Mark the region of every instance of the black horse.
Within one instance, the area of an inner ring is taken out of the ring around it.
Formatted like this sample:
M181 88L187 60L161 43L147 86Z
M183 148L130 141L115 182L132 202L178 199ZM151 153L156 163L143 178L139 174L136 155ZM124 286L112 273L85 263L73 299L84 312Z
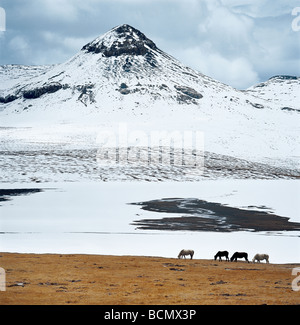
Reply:
M245 259L249 264L248 258L248 254L244 252L235 252L232 256L230 260L231 262L233 261L237 261L237 258L245 258Z
M224 256L226 259L226 261L229 261L229 256L228 258L229 254L228 251L218 251L216 255L215 254L214 258L216 261L217 257L219 257L219 261L222 261L222 258L220 257Z

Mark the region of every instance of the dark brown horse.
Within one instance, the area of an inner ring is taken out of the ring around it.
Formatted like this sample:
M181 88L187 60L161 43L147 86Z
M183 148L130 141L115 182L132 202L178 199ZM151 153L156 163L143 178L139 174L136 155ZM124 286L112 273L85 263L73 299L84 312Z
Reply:
M224 256L226 259L226 261L229 261L229 256L228 258L229 254L228 251L218 251L216 255L215 254L214 258L216 261L217 257L219 257L219 261L222 261L222 258L220 258Z
M237 261L238 258L245 258L245 259L249 264L248 258L248 254L244 252L235 252L232 256L230 260L231 262L233 261Z

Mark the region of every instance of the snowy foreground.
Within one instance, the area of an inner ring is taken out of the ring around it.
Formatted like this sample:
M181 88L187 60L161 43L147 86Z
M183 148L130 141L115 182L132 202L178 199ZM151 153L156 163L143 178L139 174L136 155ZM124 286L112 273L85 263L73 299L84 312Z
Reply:
M64 182L48 183L2 183L2 189L28 188L41 188L42 192L27 195L11 197L8 201L1 202L0 210L1 222L0 247L2 252L39 253L70 253L159 256L176 258L180 249L185 248L195 249L195 259L211 259L218 250L228 250L231 256L235 251L246 251L251 259L257 253L269 253L271 263L295 263L300 261L300 249L299 232L292 231L277 233L255 232L249 231L225 233L207 232L167 231L137 230L131 223L135 220L150 218L161 218L170 214L145 211L138 206L129 203L172 197L185 198L197 198L241 208L256 207L287 217L292 221L300 222L298 200L300 192L298 180L204 180L197 182L85 182L68 183Z

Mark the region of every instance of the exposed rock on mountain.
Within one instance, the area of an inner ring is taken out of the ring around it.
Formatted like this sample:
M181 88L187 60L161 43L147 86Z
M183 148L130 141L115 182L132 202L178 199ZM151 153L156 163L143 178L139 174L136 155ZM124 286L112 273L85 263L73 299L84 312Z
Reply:
M102 53L106 57L110 57L112 56L117 57L124 54L129 56L144 55L149 54L149 56L152 56L150 49L157 51L159 51L154 42L149 39L142 33L138 30L126 24L114 29L112 35L105 35L106 37L101 37L83 46L82 50L91 53Z

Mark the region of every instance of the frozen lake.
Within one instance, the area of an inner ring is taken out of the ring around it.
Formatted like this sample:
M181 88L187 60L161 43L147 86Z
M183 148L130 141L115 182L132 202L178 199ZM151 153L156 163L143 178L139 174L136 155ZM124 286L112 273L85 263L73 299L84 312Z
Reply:
M283 217L289 217L292 222L300 222L300 210L299 205L300 189L298 180L208 180L196 182L125 182L27 183L2 184L1 189L38 188L43 189L42 192L12 197L7 201L0 202L0 251L5 252L34 253L68 253L159 256L166 257L176 257L181 248L190 248L195 250L194 259L211 259L218 250L228 250L231 256L235 251L246 251L251 259L257 253L269 253L271 263L300 263L300 231L268 232L239 231L226 233L221 232L140 230L131 224L136 220L170 217L170 214L142 210L140 206L128 204L164 198L195 198L228 205L244 209L250 206L259 207Z

